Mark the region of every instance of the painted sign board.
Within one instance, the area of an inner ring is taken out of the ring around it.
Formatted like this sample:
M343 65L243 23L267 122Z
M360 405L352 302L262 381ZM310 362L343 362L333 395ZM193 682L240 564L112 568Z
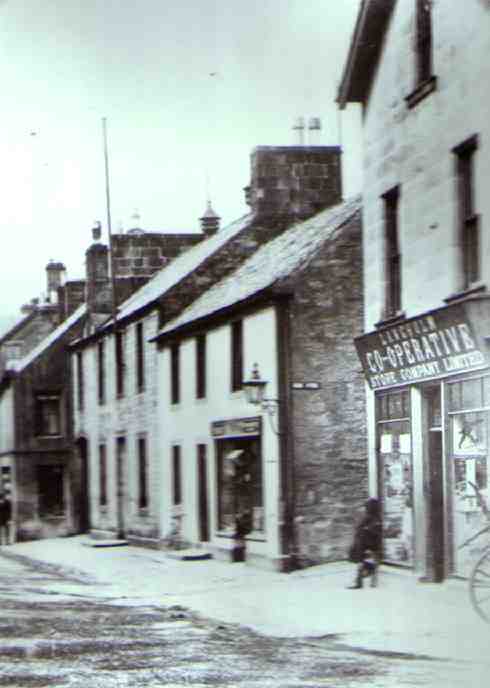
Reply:
M244 436L256 436L261 434L261 417L255 417L253 418L248 418L224 420L212 422L211 427L212 436L217 438Z
M367 381L372 389L379 389L431 379L482 368L489 363L483 351L483 340L477 336L473 324L468 318L463 304L454 304L420 316L403 321L357 338L355 344Z

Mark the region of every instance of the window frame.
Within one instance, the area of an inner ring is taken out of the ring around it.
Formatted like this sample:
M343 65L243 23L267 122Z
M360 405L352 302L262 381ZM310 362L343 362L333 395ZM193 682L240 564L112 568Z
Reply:
M182 504L182 456L181 445L172 445L172 503L174 506L178 506Z
M452 150L455 157L455 167L457 202L458 207L457 212L458 236L461 249L460 259L461 283L463 290L467 290L477 286L481 277L481 255L479 217L475 210L475 154L478 149L478 135L475 134L456 146Z
M75 355L77 376L77 407L79 411L83 411L85 406L85 391L84 368L84 362L83 351L77 351Z
M171 404L175 405L179 404L181 399L180 380L180 343L177 342L172 344L170 348L170 387L171 385L170 396Z
M394 318L400 315L402 311L402 258L400 248L399 223L399 209L400 187L397 185L382 195L383 202L384 224L384 258L385 280L384 315L386 319Z
M233 321L231 324L230 339L230 346L231 350L230 361L231 365L230 376L231 377L230 384L232 392L237 392L242 390L243 378L243 365L244 361L243 350L243 319Z
M207 347L206 334L198 334L195 340L195 351L196 373L196 399L205 399L207 392L207 372L206 359Z
M102 339L97 342L97 380L98 400L98 404L101 405L105 404L106 400L106 361L105 340Z
M99 443L98 447L99 451L98 453L99 463L99 507L107 507L108 502L107 468L107 447L106 443Z
M408 107L412 108L437 88L437 77L433 75L434 63L434 48L433 31L432 0L415 0L414 40L415 50L415 88L405 99Z
M115 369L116 381L116 397L121 398L125 396L125 372L126 368L125 363L125 331L121 329L116 329L114 336Z
M40 392L36 392L35 397L35 435L40 438L55 438L63 436L62 400L62 396L60 392L47 390ZM56 427L54 431L49 430L50 422L49 418L52 414L45 415L44 411L47 407L48 403L56 403L55 422Z
M148 464L147 441L146 436L142 435L137 438L138 473L138 503L139 509L147 509L149 505L148 478Z
M136 364L136 388L138 393L145 391L145 358L144 335L144 323L142 321L136 323L135 328L135 336L136 344L135 348Z

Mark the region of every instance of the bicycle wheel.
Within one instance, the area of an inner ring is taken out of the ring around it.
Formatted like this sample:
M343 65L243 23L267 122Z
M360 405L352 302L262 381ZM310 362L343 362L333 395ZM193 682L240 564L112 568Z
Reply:
M470 597L474 608L480 617L488 623L490 623L490 549L487 549L482 555L473 568L469 581L470 591Z

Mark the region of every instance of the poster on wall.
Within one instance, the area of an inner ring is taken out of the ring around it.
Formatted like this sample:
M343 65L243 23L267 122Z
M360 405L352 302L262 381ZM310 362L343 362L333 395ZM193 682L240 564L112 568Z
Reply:
M381 452L382 468L382 474L381 478L383 494L383 543L385 560L393 563L411 565L413 560L413 523L411 454L406 451L410 444L410 434L399 432L392 427L390 435L385 434L380 437L390 437L389 441L385 439L380 448L390 446L391 452Z

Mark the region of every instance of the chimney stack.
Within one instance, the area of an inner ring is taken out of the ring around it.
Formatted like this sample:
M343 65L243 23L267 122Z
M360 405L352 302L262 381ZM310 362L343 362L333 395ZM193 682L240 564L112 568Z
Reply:
M66 275L66 269L63 263L54 261L52 258L46 267L47 279L47 300L51 303L57 303L58 288L64 284Z
M88 308L91 312L100 313L111 313L112 309L112 295L109 271L109 262L108 247L104 244L100 243L100 223L97 223L92 231L94 242L86 251L86 299Z
M201 230L206 236L210 236L214 234L219 231L220 221L221 218L216 214L211 205L211 201L208 199L206 209L204 215L200 218Z

